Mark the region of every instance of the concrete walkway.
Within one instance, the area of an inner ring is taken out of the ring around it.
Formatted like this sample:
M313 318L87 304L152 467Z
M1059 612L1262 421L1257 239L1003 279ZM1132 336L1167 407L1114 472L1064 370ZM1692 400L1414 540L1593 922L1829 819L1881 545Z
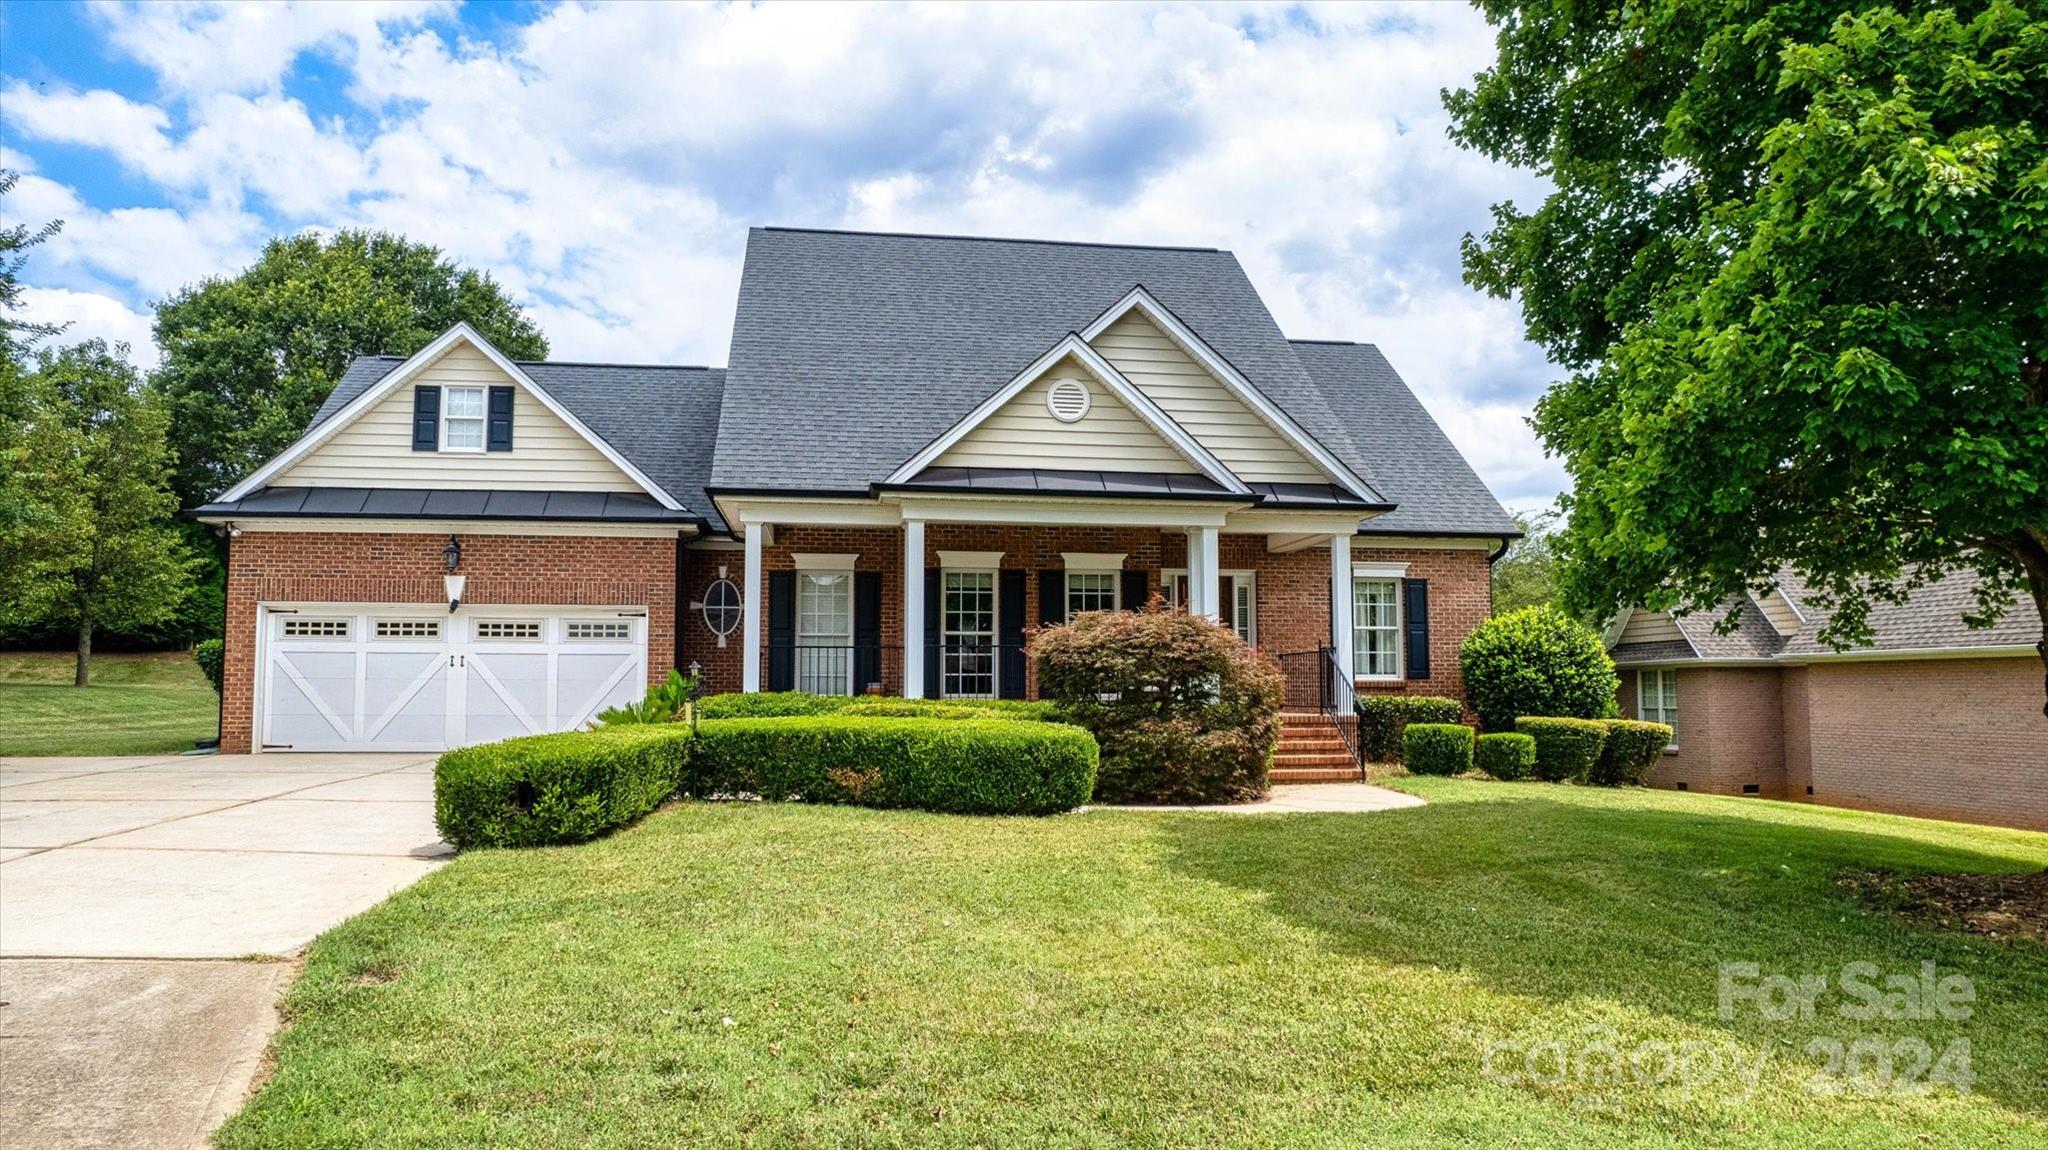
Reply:
M1423 806L1424 799L1368 783L1343 783L1280 784L1272 786L1268 800L1255 803L1232 804L1091 806L1083 810L1120 810L1166 812L1214 812L1239 814L1371 812Z
M0 760L0 1127L8 1144L43 1147L202 1146L209 1131L238 1107L276 1020L274 1005L293 955L320 933L433 870L449 852L433 828L431 756L354 754Z

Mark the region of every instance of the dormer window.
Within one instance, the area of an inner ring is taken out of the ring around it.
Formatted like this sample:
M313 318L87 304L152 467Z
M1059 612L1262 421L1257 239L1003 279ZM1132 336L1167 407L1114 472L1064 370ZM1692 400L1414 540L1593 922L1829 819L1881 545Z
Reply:
M485 449L485 431L486 389L482 387L450 386L444 389L441 447L446 451L469 451L480 452Z

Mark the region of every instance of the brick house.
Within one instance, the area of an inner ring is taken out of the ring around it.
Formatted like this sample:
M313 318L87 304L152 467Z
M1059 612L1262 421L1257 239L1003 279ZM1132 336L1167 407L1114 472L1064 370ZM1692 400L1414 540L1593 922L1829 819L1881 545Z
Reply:
M2048 830L2048 719L2041 711L2040 625L2023 605L1989 629L1971 630L1961 620L1974 606L1975 577L1959 573L1920 589L1905 603L1873 606L1871 645L1839 653L1816 641L1826 615L1795 574L1786 572L1771 591L1728 605L1737 616L1734 630L1719 633L1727 609L1682 616L1637 610L1623 613L1608 629L1609 650L1621 674L1620 705L1623 714L1673 724L1675 740L1649 778L1651 786L1793 799L1861 809Z
M223 749L431 749L577 725L677 668L699 667L709 690L879 691L931 697L1030 697L1035 687L1025 649L1031 629L1081 611L1134 608L1153 598L1225 621L1288 668L1293 701L1342 713L1356 689L1460 696L1455 650L1490 608L1489 564L1515 533L1512 521L1372 345L1286 340L1233 256L1223 251L761 228L750 232L727 368L510 361L464 325L408 358L366 357L352 363L299 442L193 514L230 535Z

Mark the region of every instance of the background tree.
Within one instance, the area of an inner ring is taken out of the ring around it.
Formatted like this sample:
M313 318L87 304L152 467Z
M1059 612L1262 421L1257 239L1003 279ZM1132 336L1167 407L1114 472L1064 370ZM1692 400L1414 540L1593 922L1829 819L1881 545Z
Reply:
M190 586L192 561L168 519L177 505L168 488L167 417L160 400L143 390L124 348L93 340L60 351L40 353L36 370L25 375L20 402L9 414L8 441L17 447L2 478L7 497L37 510L9 528L8 551L17 557L0 588L0 614L27 619L63 618L73 623L77 639L75 685L87 686L94 631L102 625L129 627L152 624L174 612Z
M1530 514L1517 512L1511 513L1522 537L1510 543L1505 553L1492 565L1493 613L1497 615L1510 613L1525 607L1557 605L1559 599L1553 538L1559 517L1556 509Z
M35 341L61 332L62 325L32 322L22 316L20 273L31 249L56 235L63 221L50 221L36 228L20 223L0 226L0 477L15 474L23 467L28 410L27 357ZM16 581L25 558L22 548L29 522L47 513L40 504L17 495L18 485L0 480L0 601L4 601L6 585ZM16 172L0 168L0 221L13 217L5 202L19 180Z
M53 220L33 228L23 222L0 226L0 362L5 364L0 370L20 369L30 346L37 340L60 332L64 325L32 322L20 317L22 288L18 276L31 249L56 235L62 229L63 221ZM18 183L18 172L0 168L0 206ZM12 213L0 207L0 219L10 218Z
M411 355L456 322L465 320L513 359L544 359L549 347L538 329L487 274L452 264L436 248L382 232L343 231L328 238L309 233L272 240L254 265L234 277L210 279L176 293L158 305L154 335L164 357L151 382L170 407L175 492L187 507L201 503L285 448L301 434L353 356L368 354Z
M1464 245L1467 280L1522 304L1528 333L1571 373L1540 401L1534 425L1546 446L1564 457L1575 484L1558 544L1567 603L1600 615L1631 603L1702 610L1794 566L1834 614L1820 638L1839 647L1869 639L1868 608L1960 568L1983 576L1973 624L1995 620L2024 585L2048 629L2048 233L2048 22L2009 3L1969 3L1907 15L1880 5L1844 15L1837 3L1558 5L1526 10L1487 0L1480 6L1497 31L1497 64L1446 99L1460 143L1547 176L1557 189L1531 214L1498 204L1492 230Z

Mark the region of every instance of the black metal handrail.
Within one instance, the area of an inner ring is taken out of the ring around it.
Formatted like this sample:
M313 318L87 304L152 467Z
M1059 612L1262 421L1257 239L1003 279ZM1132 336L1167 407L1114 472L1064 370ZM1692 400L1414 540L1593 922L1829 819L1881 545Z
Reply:
M1325 644L1312 650L1282 653L1276 656L1282 670L1285 684L1282 706L1297 710L1314 710L1334 728L1353 759L1361 761L1361 747L1355 725L1345 723L1342 718L1349 710L1339 710L1339 700L1347 697L1352 687L1336 657L1336 649Z

